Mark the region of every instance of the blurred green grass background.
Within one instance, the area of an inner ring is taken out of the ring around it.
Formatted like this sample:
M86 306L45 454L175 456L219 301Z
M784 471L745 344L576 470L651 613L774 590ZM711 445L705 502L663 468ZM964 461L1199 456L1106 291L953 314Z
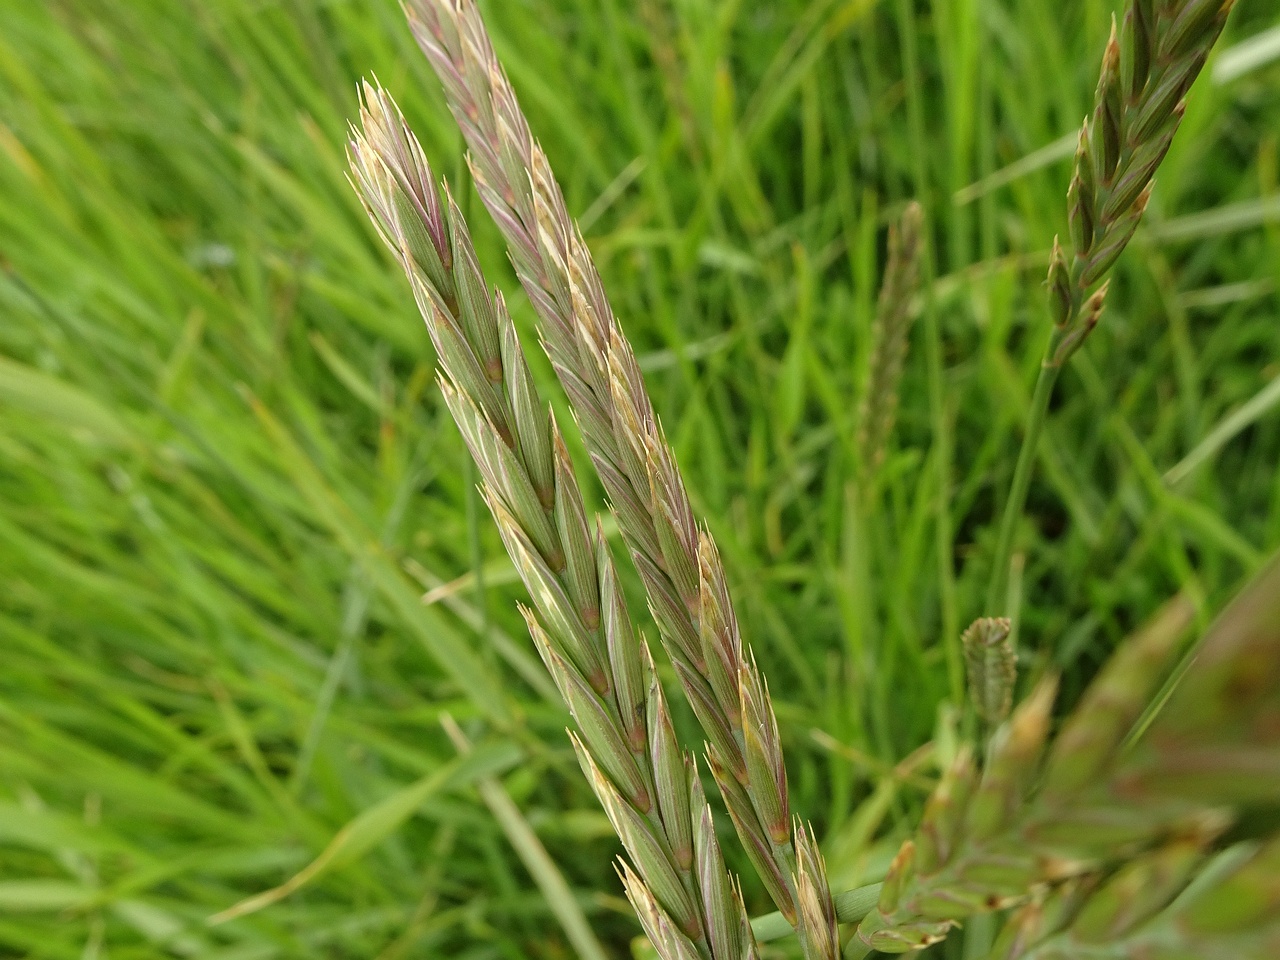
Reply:
M470 209L478 250L532 344L532 316L466 178L459 137L393 0L0 0L0 955L19 957L569 957L549 883L534 883L512 836L539 837L607 949L622 957L636 931L609 862L618 848L568 749L562 712L513 608L520 591L474 488L475 476L434 388L433 354L405 282L374 237L345 178L343 143L359 76L378 74ZM893 766L930 737L959 680L947 651L980 606L992 543L1043 341L1043 276L1052 235L1063 230L1069 138L1089 105L1112 3L1045 0L509 0L484 7L501 54L586 232L700 508L725 552L746 632L771 683L789 753L796 810L817 822L837 885L872 877L929 779ZM1023 530L1020 629L1025 674L1056 667L1077 690L1119 639L1179 590L1208 618L1280 542L1280 325L1275 322L1280 265L1280 34L1269 3L1242 0L1161 174L1147 224L1121 262L1106 318L1061 383ZM854 418L887 223L914 196L933 220L933 281L913 336L894 446L872 489L856 489ZM356 817L325 868L273 905L215 927L206 918L302 870ZM447 712L477 744L464 762L440 726ZM749 906L767 910L761 889L747 883Z

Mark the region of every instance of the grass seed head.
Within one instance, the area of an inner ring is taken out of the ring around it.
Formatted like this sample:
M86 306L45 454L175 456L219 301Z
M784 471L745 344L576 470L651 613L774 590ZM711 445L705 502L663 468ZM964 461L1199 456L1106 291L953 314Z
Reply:
M965 657L970 701L980 719L986 724L993 726L1002 722L1010 710L1017 673L1017 657L1011 640L1011 624L1009 618L981 618L969 626L962 636L962 645Z

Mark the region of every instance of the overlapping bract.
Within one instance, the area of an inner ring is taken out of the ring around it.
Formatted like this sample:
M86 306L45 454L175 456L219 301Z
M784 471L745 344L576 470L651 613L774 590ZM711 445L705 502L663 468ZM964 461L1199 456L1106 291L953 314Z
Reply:
M1131 0L1119 32L1113 20L1111 36L1106 45L1093 113L1082 126L1068 198L1071 246L1070 256L1055 241L1048 282L1056 336L1046 361L1060 367L1078 348L1099 321L1107 294L1104 278L1131 239L1147 207L1156 170L1172 143L1185 110L1184 97L1199 74L1224 25L1235 0Z
M780 740L767 690L740 637L720 557L708 535L696 525L684 484L645 390L636 357L613 315L591 255L570 216L543 151L533 137L487 35L473 0L412 0L406 4L414 34L439 77L468 146L471 169L481 197L507 241L516 271L540 318L544 345L569 399L586 444L644 584L661 639L709 743L708 758L743 843L780 909L793 922L802 922L796 905L797 866ZM820 859L809 858L803 865L813 890L828 890ZM830 938L814 935L810 941L825 944Z
M1280 955L1280 892L1275 881L1280 874L1280 839L1273 838L1264 843L1241 843L1211 857L1193 842L1178 837L1131 862L1106 879L1094 874L1045 891L1014 913L986 960L1199 960L1222 957L1237 960L1268 960Z
M575 749L633 864L622 869L628 895L665 959L748 960L757 954L739 891L725 869L692 758L680 750L647 648L629 616L606 543L599 529L592 533L564 442L535 388L502 298L489 293L460 213L447 192L441 198L420 147L386 92L365 86L360 129L354 130L350 151L356 185L374 223L408 275L442 365L441 389L484 480L484 494L507 548L530 593L537 612L524 610L533 640L576 722Z

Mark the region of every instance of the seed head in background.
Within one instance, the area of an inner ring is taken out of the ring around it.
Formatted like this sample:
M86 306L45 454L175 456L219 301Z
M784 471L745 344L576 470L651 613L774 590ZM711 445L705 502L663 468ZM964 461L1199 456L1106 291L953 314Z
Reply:
M1067 197L1071 245L1069 254L1055 237L1047 280L1052 325L1027 419L1027 427L1001 520L984 610L990 616L1001 611L1017 527L1026 502L1038 443L1059 373L1100 321L1110 284L1106 276L1132 238L1149 204L1156 170L1169 148L1184 116L1186 96L1222 32L1235 0L1129 0L1120 31L1114 21L1104 53L1092 114L1083 122Z
M1156 170L1167 153L1185 112L1185 96L1203 68L1236 0L1130 0L1119 31L1114 20L1104 53L1093 112L1082 125L1068 196L1071 247L1070 256L1055 241L1048 280L1052 316L1057 333L1045 362L1056 366L1064 364L1098 323L1107 294L1104 279L1132 238L1149 204Z

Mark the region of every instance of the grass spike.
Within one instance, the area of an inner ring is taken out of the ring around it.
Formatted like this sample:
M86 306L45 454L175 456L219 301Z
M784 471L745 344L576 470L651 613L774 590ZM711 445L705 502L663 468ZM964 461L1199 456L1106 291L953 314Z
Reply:
M1107 273L1126 247L1145 213L1155 172L1173 140L1185 111L1184 98L1222 32L1233 0L1128 0L1124 21L1134 27L1123 34L1128 53L1121 49L1114 26L1106 46L1092 116L1086 118L1081 129L1067 200L1072 251L1059 257L1057 243L1049 268L1050 312L1052 322L1019 456L1001 519L986 597L986 613L997 614L1003 604L1017 524L1025 506L1040 436L1059 373L1100 322L1108 287ZM1127 97L1122 88L1127 62L1130 81ZM1063 260L1069 264L1064 277Z
M896 416L900 383L914 317L912 300L918 288L924 223L922 209L918 203L910 202L895 225L890 227L888 242L888 257L874 319L868 371L857 418L859 458L863 471L869 474L877 470L883 461Z
M699 539L685 487L645 389L635 355L614 317L593 259L571 218L544 152L532 136L505 73L496 57L474 0L410 0L405 4L415 36L438 76L467 143L480 194L505 237L519 277L540 318L544 345L574 408L588 448L642 576L662 640L703 727L732 769L773 778L748 786L751 797L782 797L786 787L777 777L777 763L748 765L742 752L746 734L736 714L738 705L725 702L724 684L713 685L707 680L697 621L704 577L718 595L728 598L725 573L717 555L708 565L699 554ZM789 878L795 855L789 838L770 850L778 873ZM741 655L730 675L737 676L747 661ZM794 914L794 904L779 902L779 907ZM740 642L723 649L741 651Z
M688 807L686 759L680 752L647 650L628 613L605 539L599 529L592 535L569 455L553 418L537 392L503 299L489 292L456 203L438 191L420 148L388 93L368 84L364 91L363 129L353 131L350 152L354 183L374 223L408 275L442 364L441 389L484 480L482 493L536 609L523 611L535 644L578 726L573 742L588 778L633 860L627 888L657 938L655 945L675 958L693 954L707 959L708 918L694 890L692 843L693 814ZM651 900L662 905L658 920L645 913ZM426 239L434 255L413 249ZM727 890L730 879L706 877Z

